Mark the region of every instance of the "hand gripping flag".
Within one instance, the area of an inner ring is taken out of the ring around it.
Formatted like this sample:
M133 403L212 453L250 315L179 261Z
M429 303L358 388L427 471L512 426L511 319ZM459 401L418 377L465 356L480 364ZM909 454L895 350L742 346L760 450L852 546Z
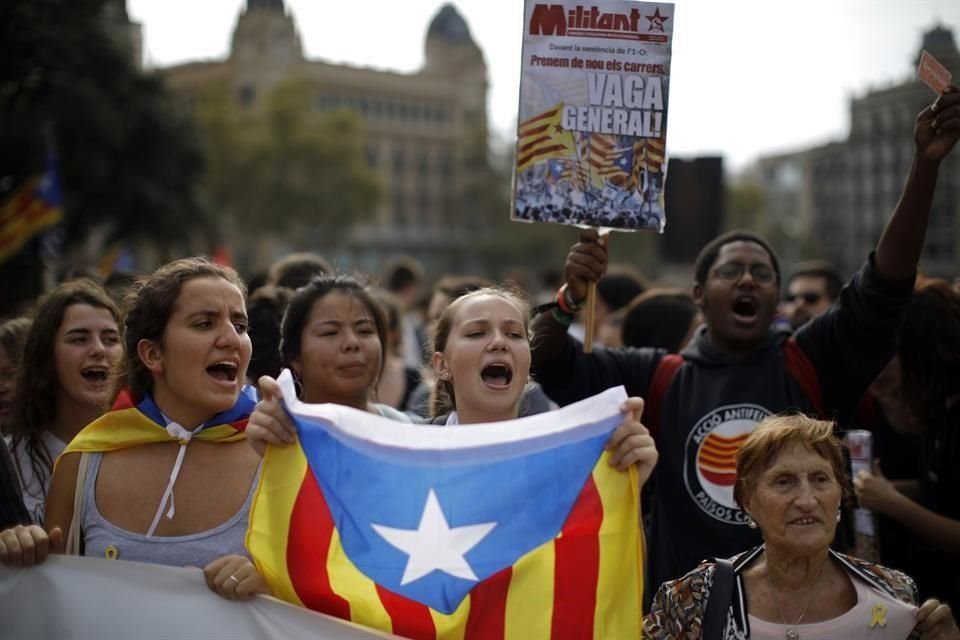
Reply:
M286 406L298 426L299 444L267 450L260 484L251 512L247 544L257 566L279 598L378 629L413 638L639 638L641 634L642 559L637 475L633 467L625 474L610 467L604 445L624 417L617 411L625 396L622 386L554 412L498 423L453 426L407 425L339 405L308 405L297 401L288 372L280 380Z

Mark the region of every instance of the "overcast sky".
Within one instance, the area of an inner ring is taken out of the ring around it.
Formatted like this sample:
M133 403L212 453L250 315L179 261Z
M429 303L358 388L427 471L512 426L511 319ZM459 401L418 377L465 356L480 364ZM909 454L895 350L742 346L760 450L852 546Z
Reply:
M898 83L916 73L913 64L924 31L937 24L948 26L960 38L960 0L676 0L667 152L675 156L724 155L729 170L739 170L760 155L797 149L846 136L849 99L872 89ZM410 72L422 66L425 30L443 2L427 0L379 0L357 1L285 0L295 20L308 58ZM163 67L188 61L226 57L232 32L245 0L127 0L130 17L143 25L145 55L148 66ZM512 139L516 121L522 29L521 0L457 0L453 3L465 18L487 61L490 86L489 115L495 135Z

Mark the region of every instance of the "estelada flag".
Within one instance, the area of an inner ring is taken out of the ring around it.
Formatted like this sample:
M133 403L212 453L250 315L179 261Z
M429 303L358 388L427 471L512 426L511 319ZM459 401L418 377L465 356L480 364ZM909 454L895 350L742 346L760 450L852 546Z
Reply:
M604 444L623 418L618 409L626 394L621 386L554 412L499 423L447 426L405 424L339 405L308 405L297 401L289 373L281 375L285 406L297 424L299 443L285 448L269 447L251 512L246 546L277 598L398 635L416 638L640 638L642 627L642 541L639 526L638 478L634 468L624 474L609 466Z
M517 154L517 170L521 171L539 162L547 159L568 156L575 153L572 133L563 129L560 123L564 104L560 103L552 108L529 119L519 125L518 131Z
M0 204L0 263L18 253L26 243L43 230L59 223L63 218L58 165L55 154L52 149L48 149L44 173L28 180L15 191L4 203Z

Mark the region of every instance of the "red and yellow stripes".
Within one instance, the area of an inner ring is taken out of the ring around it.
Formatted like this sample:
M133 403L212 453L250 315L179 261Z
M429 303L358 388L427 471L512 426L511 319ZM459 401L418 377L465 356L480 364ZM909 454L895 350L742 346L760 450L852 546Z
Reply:
M462 640L512 638L641 637L642 564L636 471L621 473L609 467L605 452L588 479L559 536L520 558L518 562L478 584L452 614L446 615L383 588L362 574L344 553L326 503L298 447L268 450L264 473L251 514L247 545L276 597L373 628L412 638Z
M4 260L19 251L23 245L41 231L60 222L62 218L62 209L56 204L45 201L37 192L41 178L37 177L30 180L18 189L0 209L0 261Z
M739 448L749 435L748 433L733 437L724 437L712 432L701 445L697 458L697 464L702 474L712 483L723 486L732 486L736 480L736 454Z
M561 127L561 120L563 104L561 103L552 109L537 115L520 124L518 130L517 153L517 170L521 171L538 162L550 158L575 156L572 134Z

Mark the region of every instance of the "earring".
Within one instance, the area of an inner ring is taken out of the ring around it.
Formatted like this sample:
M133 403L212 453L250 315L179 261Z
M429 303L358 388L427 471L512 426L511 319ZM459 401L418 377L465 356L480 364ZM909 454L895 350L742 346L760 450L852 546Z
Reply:
M752 529L757 529L758 527L757 523L748 515L746 516L747 526Z
M842 515L842 510L840 509L838 509L836 516L836 521L839 523L841 521Z
M443 371L442 373L441 371L440 377L444 380L448 380L450 376L449 371Z

